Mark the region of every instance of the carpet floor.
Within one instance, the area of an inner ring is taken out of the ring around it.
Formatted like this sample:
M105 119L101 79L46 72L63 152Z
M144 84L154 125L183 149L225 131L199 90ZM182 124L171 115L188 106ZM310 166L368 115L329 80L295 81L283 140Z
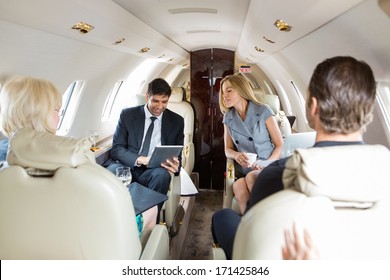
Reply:
M184 242L181 259L186 260L207 260L209 257L209 252L212 247L213 241L211 231L211 219L214 212L222 208L223 193L222 191L208 190L200 190L199 194L196 198L186 237Z

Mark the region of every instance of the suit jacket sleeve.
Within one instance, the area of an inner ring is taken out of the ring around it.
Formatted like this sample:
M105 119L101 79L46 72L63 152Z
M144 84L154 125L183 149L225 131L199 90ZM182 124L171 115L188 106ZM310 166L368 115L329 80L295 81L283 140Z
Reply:
M139 155L138 154L141 147L142 142L145 118L144 113L142 106L138 106L140 107L130 108L122 110L113 138L113 146L110 152L110 156L112 160L117 161L125 165L133 168Z
M162 135L161 139L162 145L184 145L184 119L179 115L173 112L168 109L167 108L163 115L162 124ZM180 165L179 166L179 171L175 175L179 175L181 167L181 153L179 156Z

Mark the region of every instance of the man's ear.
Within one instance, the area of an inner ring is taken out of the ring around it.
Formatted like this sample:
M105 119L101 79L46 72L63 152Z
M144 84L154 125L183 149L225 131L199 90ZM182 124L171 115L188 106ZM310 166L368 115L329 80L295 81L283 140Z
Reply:
M311 102L311 106L309 107L309 111L312 116L313 116L319 113L318 103L316 97L310 97Z

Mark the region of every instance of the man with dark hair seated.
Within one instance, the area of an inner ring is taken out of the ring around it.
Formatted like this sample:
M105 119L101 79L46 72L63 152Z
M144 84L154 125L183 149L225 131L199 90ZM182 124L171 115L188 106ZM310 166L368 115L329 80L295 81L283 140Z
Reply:
M372 120L375 101L376 89L375 79L372 70L368 64L350 57L333 57L322 62L316 67L309 83L306 108L306 113L309 124L317 133L314 147L323 147L327 146L364 144L362 135L366 127ZM264 168L257 178L247 205L246 212L257 203L267 197L284 189L282 178L287 158L283 158ZM222 209L214 214L212 220L212 231L214 242L224 249L227 258L231 260L235 235L241 218L238 214L231 209Z

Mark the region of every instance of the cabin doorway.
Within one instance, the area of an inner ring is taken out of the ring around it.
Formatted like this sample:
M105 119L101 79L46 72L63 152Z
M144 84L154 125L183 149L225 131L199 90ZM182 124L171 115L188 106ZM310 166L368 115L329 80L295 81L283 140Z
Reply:
M219 108L219 94L220 82L223 77L234 73L234 52L229 50L219 49L205 49L191 52L191 103L195 111L196 125L194 137L195 151L195 164L194 171L199 173L199 184L200 188L211 189L223 189L224 183L224 175L226 163L226 159L224 151L223 128L222 120L223 116Z

